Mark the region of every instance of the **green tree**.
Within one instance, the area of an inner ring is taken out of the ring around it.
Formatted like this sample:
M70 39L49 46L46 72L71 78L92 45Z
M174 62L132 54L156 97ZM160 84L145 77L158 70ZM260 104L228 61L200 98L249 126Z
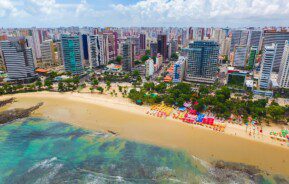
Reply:
M36 85L38 90L41 90L43 85L41 80L37 80L35 84Z
M89 88L91 93L93 93L93 92L95 88L93 87L91 87Z
M141 61L144 62L148 60L149 58L149 56L147 55L145 55L141 57Z
M48 79L45 79L44 84L48 90L51 90L52 88L53 83L51 79L50 78L46 78Z
M100 82L96 79L93 79L91 84L94 86L97 86L99 83Z
M284 107L273 105L271 107L270 105L267 109L268 114L271 116L274 121L281 120L282 116L284 116L285 112L285 111Z
M145 90L150 92L150 91L154 90L155 85L153 84L155 83L152 82L148 83L144 83L143 87Z
M49 73L49 77L52 79L53 79L58 76L58 73L54 71L52 71Z
M122 92L123 91L123 87L119 85L118 86L119 92Z
M116 61L117 64L121 64L122 63L122 59L124 59L120 56L117 56L115 61Z
M140 72L138 70L134 70L132 74L132 76L136 78L140 76Z
M78 76L74 76L72 80L73 84L77 87L76 88L78 87L80 82L80 78Z
M101 94L103 93L104 89L100 86L98 86L97 89Z
M110 81L106 81L106 89L109 91L111 87L111 82Z
M146 50L145 54L148 55L150 55L151 51L152 50Z
M65 87L63 82L61 80L58 84L58 91L60 92L64 92L65 91Z
M177 61L179 57L176 53L172 53L171 55L171 59L175 61Z

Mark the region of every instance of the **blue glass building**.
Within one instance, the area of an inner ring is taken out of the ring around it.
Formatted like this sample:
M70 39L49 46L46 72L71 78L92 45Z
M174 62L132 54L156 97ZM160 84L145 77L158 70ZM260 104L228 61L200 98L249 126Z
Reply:
M188 81L194 82L209 83L214 83L216 78L217 70L217 66L219 50L219 46L216 42L212 41L196 41L194 42L189 44L189 48L186 49L188 53L188 64L187 64L185 80Z
M89 59L88 44L88 36L85 34L83 34L82 37L82 44L83 54L83 58L84 60L88 60Z
M63 59L65 70L70 72L74 75L78 75L83 73L83 66L81 53L80 46L80 40L79 36L61 35L61 40L63 56Z

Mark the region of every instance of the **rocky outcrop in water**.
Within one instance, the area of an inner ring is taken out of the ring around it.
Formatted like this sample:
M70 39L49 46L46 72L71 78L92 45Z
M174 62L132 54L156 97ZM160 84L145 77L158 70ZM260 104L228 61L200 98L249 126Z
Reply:
M15 102L15 98L11 98L1 101L0 102L0 107L2 107L8 104Z
M36 105L27 109L14 109L1 112L0 113L0 124L4 124L15 120L17 119L24 118L30 116L31 113L39 108L44 104L42 103L40 103Z
M227 169L241 172L246 173L250 175L254 175L258 174L262 172L261 170L254 166L244 165L246 164L235 163L220 161L216 161L215 164L214 164L216 168L221 169Z

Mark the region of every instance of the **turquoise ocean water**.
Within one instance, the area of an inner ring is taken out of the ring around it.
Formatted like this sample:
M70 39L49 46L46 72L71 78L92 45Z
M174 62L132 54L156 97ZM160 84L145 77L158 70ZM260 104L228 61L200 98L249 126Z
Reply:
M64 183L72 184L77 183L276 183L281 180L274 180L272 177L268 178L262 175L255 177L250 176L245 173L225 170L220 170L213 168L207 163L201 160L195 158L181 151L172 150L121 139L109 134L104 134L86 130L66 124L37 118L26 118L28 119L18 120L12 123L0 126L0 184L40 184L51 183L55 184Z

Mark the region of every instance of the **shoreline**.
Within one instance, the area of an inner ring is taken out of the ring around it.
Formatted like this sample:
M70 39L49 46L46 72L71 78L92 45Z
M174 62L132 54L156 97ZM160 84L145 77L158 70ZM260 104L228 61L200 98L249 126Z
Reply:
M269 138L269 143L266 136L261 140L255 140L249 137L244 131L244 126L228 124L225 133L216 132L200 126L189 125L177 120L170 118L166 119L149 116L145 112L150 108L145 106L140 106L130 103L129 99L104 95L85 93L78 93L37 92L33 93L28 93L4 96L0 98L16 97L17 101L12 104L8 105L3 109L26 107L37 102L44 101L44 106L32 115L36 117L41 117L70 124L87 129L106 132L110 130L118 133L118 137L149 144L175 149L183 150L197 157L211 162L217 160L223 160L227 162L233 162L246 164L256 166L265 171L272 173L281 174L289 176L289 160L288 156L289 152L289 148L277 144ZM279 127L270 127L273 129Z

